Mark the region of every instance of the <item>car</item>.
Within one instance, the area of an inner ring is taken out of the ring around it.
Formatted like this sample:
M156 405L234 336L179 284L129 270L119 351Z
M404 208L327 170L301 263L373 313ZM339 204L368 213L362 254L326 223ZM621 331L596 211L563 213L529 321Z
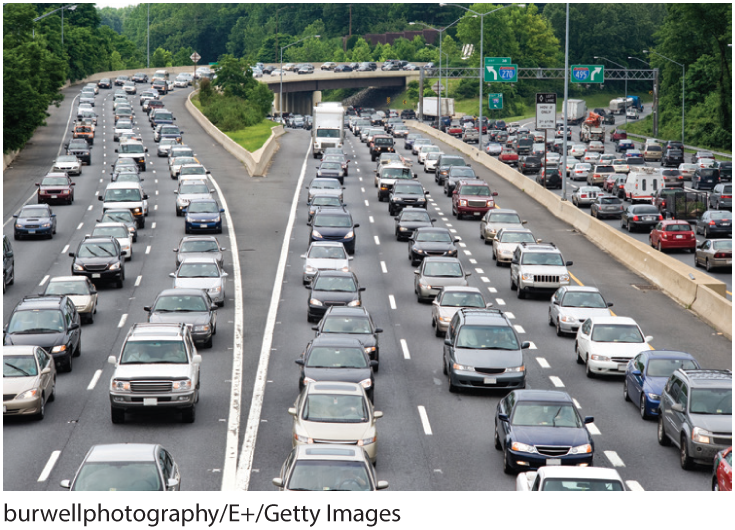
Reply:
M663 220L663 216L660 213L657 207L651 204L632 204L626 206L621 215L621 227L626 229L629 233L635 230L642 230L649 231L659 222Z
M540 171L542 167L542 161L541 157L531 154L520 158L519 159L518 168L520 172L524 175L530 173L536 173Z
M544 293L556 291L559 287L569 285L570 281L570 275L567 269L573 265L573 261L564 261L562 254L553 243L520 243L514 252L510 267L510 284L511 290L517 291L518 299L524 299L530 293Z
M610 175L614 174L616 169L611 165L597 164L592 171L588 171L586 179L588 186L594 186L603 187L606 178Z
M444 287L453 286L468 286L467 277L471 276L471 272L465 272L460 261L455 257L445 257L427 256L416 271L414 271L415 276L414 281L414 291L417 297L417 301L420 303L433 300Z
M624 206L623 202L620 198L613 195L602 195L598 194L597 198L590 204L590 215L598 219L606 218L610 217L615 218L621 218L624 210Z
M362 447L373 465L377 460L378 434L376 420L383 418L383 413L375 410L362 385L358 383L328 381L308 382L288 412L293 417L293 433L292 440L293 446L320 444L324 440L337 444Z
M199 160L195 156L181 154L183 151L176 148L171 148L169 152L168 162L169 170L169 174L172 179L178 179L182 167L186 165L195 165L200 166ZM202 180L206 180L206 169L203 173L199 170L200 177ZM187 150L191 152L191 149Z
M388 200L389 204L388 209L390 215L395 216L404 209L409 207L418 208L427 208L427 202L426 197L428 194L420 183L412 180L407 181L397 181L390 192Z
M35 237L39 236L51 238L56 234L57 224L56 215L48 205L44 204L26 205L22 207L18 213L13 215L14 221L14 239L17 240L23 237Z
M7 285L13 285L15 281L15 268L14 253L11 242L7 236L3 233L3 293L5 293Z
M450 171L449 175L445 182L445 187L454 186L454 190L451 195L452 199L452 213L459 220L466 216L473 218L480 218L489 211L495 208L495 198L499 193L491 191L489 185L484 181L476 178L464 179L456 179L454 173L456 172L461 174L463 172L461 167L453 167Z
M615 153L627 153L628 150L634 150L635 148L633 141L626 139L621 139L616 143L615 148Z
M383 332L382 328L376 327L370 314L364 307L331 306L327 310L317 326L311 328L316 332L315 337L326 336L340 338L351 338L356 339L362 344L364 351L372 361L376 361L378 364L372 365L376 374L379 370L379 362L380 351L378 335Z
M325 178L336 179L340 184L344 184L344 178L346 173L346 169L341 162L333 161L326 161L317 166L316 178Z
M692 178L692 188L698 190L702 189L705 190L713 190L716 185L720 182L719 169L710 167L711 168L703 168L699 167L695 172Z
M703 159L715 159L714 154L709 151L696 151L691 157L690 162L693 164L699 163L698 162Z
M694 253L697 243L695 234L690 224L686 221L668 220L663 220L656 224L649 234L649 244L653 247L657 248L660 252L671 249L684 249Z
M732 182L732 161L726 161L722 160L717 163L717 166L720 172L720 182Z
M627 491L625 484L617 471L611 468L550 465L538 468L538 470L519 473L516 480L516 491L568 491L572 492L605 491Z
M190 85L190 80L185 76L179 74L174 81L174 87L179 88L186 88ZM257 71L261 74L256 76L256 71L253 71L253 77L262 77L262 71Z
M346 206L337 196L331 195L321 195L319 194L314 196L309 205L307 220L307 225L311 224L314 215L320 208L338 208Z
M125 83L124 82L123 89L124 91L129 94L136 94L137 89L136 88L135 84L133 81L129 81Z
M618 128L614 129L610 132L610 141L616 142L627 139L627 132L623 129L616 129Z
M168 125L172 125L176 118L174 117L172 112L164 108L150 110L149 119L152 128L165 124Z
M56 368L52 358L41 347L33 345L19 345L17 346L4 346L2 351L3 365L3 386L4 398L3 417L8 418L14 416L31 416L37 420L44 420L46 403L54 401L56 396Z
M416 112L411 109L403 109L400 114L400 118L404 120L412 120L416 119L416 114L414 113Z
M180 130L178 126L174 125L162 125L155 129L154 136L154 141L158 143L161 139L168 138L175 138L180 144L182 141L182 136L184 132Z
M444 193L446 196L451 197L459 180L477 180L478 178L474 170L469 166L449 166L448 170L443 181Z
M191 201L206 199L211 200L215 190L209 188L206 180L199 178L188 178L179 180L179 187L173 192L176 196L175 209L177 217L184 215ZM221 220L220 218L219 228L221 231Z
M487 303L484 298L481 291L477 287L461 286L445 286L439 292L432 303L432 327L435 328L435 333L437 337L444 337L447 329L455 313L462 308L482 308L491 307L493 303Z
M412 150L414 141L420 139L424 139L424 135L417 133L410 133L405 137L404 144L404 148L408 150Z
M229 274L221 269L215 257L205 257L191 256L185 258L174 273L168 274L173 280L173 288L201 289L206 292L215 303L220 307L224 306L226 298L226 278Z
M456 166L469 167L462 156L457 155L443 154L440 157L436 165L435 176L435 182L440 185L443 185L451 167Z
M547 165L539 172L535 178L536 183L548 189L556 188L557 189L562 189L563 181L559 167L554 164L547 163Z
M678 169L668 168L662 168L660 171L664 181L664 185L670 188L675 187L680 188L680 189L684 187L684 180L683 176L679 173Z
M52 357L57 368L61 368L67 372L72 372L72 357L78 357L81 353L81 321L74 304L70 297L63 295L53 296L26 296L15 306L4 329L4 348L10 346L37 346L43 349L45 353Z
M713 235L718 236L731 237L732 233L732 212L719 210L707 210L695 221L695 232L698 234L703 234L705 238L710 239Z
M319 321L329 307L336 306L358 307L362 305L361 294L366 288L360 286L357 278L354 272L338 270L318 270L309 285L311 290L307 304L307 322Z
M645 336L636 322L632 318L616 316L594 316L587 319L579 328L576 336L574 350L577 363L586 365L586 374L589 379L599 375L622 375L627 369L628 362L640 352L646 350L650 350L649 344L653 337Z
M148 100L143 102L142 108L146 113L150 115L150 113L155 109L160 109L164 108L164 102L157 99Z
M665 188L660 188L654 193L652 202L664 216L668 209L668 205L672 204L676 197L677 193L681 193L681 189L674 187L667 187Z
M131 211L136 221L138 228L145 228L145 217L148 212L148 196L139 183L131 182L115 182L108 184L104 192L97 199L103 202L103 212L109 209L127 208Z
M306 254L300 256L305 260L302 280L304 285L309 285L318 272L329 270L345 272L350 272L351 268L349 262L354 258L347 254L342 243L329 241L316 241L311 243Z
M408 258L411 262L412 267L418 265L424 258L429 256L436 257L457 257L457 249L454 243L460 241L452 235L447 228L433 227L417 227L408 241Z
M112 85L111 80L108 78L103 78L98 81L97 85L99 88L110 89Z
M354 222L349 212L343 208L321 208L314 215L311 224L311 228L309 236L309 243L316 241L335 241L343 243L347 252L354 255L356 246L356 236L355 229L359 227L359 223Z
M496 237L492 241L492 259L496 262L496 266L499 267L506 263L510 263L515 250L520 243L525 242L533 243L542 241L534 237L530 230L522 228L501 228L497 233Z
M427 173L436 171L437 164L440 158L444 153L440 151L434 152L427 153L426 157L424 160L424 172Z
M425 209L412 209L404 209L399 212L395 218L395 233L397 240L406 240L412 237L416 229L423 227L433 227L433 222L436 220L431 218Z
M147 74L140 72L135 74L134 74L131 79L134 83L148 83L149 80Z
M99 222L119 222L124 224L130 233L133 242L137 242L137 223L132 213L129 209L109 209L104 211L102 217L96 221Z
M114 150L118 155L118 159L129 158L135 161L141 171L146 171L146 160L145 160L147 149L142 142L128 140L127 142L119 138L120 146Z
M120 222L108 222L106 223L99 223L95 225L90 236L88 237L103 237L110 236L115 238L119 244L126 261L131 261L133 253L132 244L132 236L125 224Z
M600 141L590 141L590 142L587 147L587 152L591 152L604 153L605 147L604 148L604 143Z
M521 228L528 222L521 219L516 210L495 208L488 211L482 219L480 225L480 238L485 241L485 244L491 244L497 233L502 228Z
M572 167L574 168L570 170L569 176L572 181L583 180L587 180L589 175L592 170L591 164L584 162L579 162Z
M589 318L595 316L605 317L614 315L609 308L613 306L612 302L607 302L596 287L586 286L573 286L569 285L560 288L552 295L548 310L549 320L549 325L555 327L557 336L563 336L567 334L576 334L580 326Z
M411 147L411 151L413 155L419 155L419 148L422 146L426 146L433 145L431 139L425 138L418 138L413 141Z
M491 141L486 144L485 149L486 153L492 156L499 156L502 151L502 147L500 143L493 141Z
M76 250L67 254L72 257L71 272L72 276L82 276L98 282L114 282L117 288L122 288L125 278L124 256L121 244L117 238L111 235L87 235L79 244Z
M193 198L183 210L185 221L185 233L188 234L205 231L212 231L221 234L223 222L221 214L225 212L224 208L221 208L215 199L211 198Z
M395 138L405 138L409 134L409 130L407 126L400 124L395 124L391 129L391 135Z
M82 161L74 155L62 155L57 157L52 167L51 172L61 172L70 175L81 175L82 171Z
M688 163L681 163L678 167L679 172L685 180L689 180L691 181L698 167L696 164Z
M151 88L154 89L163 95L167 94L169 90L168 83L163 79L154 79L151 84Z
M48 173L40 182L35 183L38 188L37 195L37 200L38 204L49 204L52 202L63 202L67 204L72 204L74 200L74 187L76 183L72 181L66 173Z
M593 185L591 186L582 186L578 187L574 186L574 191L572 195L572 201L574 205L580 208L584 206L590 207L592 203L596 200L598 194L602 194L602 193L599 187Z
M682 149L669 149L667 148L664 152L661 158L661 167L672 167L677 168L684 163L684 155Z
M419 146L418 151L418 161L421 165L425 163L426 156L430 153L440 153L442 152L440 147L435 145L429 144Z
M732 445L730 447L719 452L715 455L712 476L712 491L732 491Z
M39 296L59 296L64 295L69 297L75 306L82 322L93 323L97 308L98 295L95 287L92 283L89 278L78 276L60 276L49 279L44 288L39 294Z
M148 305L143 308L147 313L147 322L155 324L175 324L182 323L189 327L192 338L196 344L201 344L206 348L211 348L213 344L213 337L216 333L217 317L217 306L203 289L194 289L178 288L176 289L165 289L157 295L152 305Z
M170 151L173 146L179 146L178 142L174 139L163 139L158 143L157 150L157 155L160 159L160 157L168 157Z
M694 263L695 267L704 266L706 270L710 271L716 268L725 267L729 270L732 265L732 239L712 239L708 238L697 245L695 252Z
M113 137L114 141L120 141L121 135L126 134L134 134L134 125L132 120L126 119L122 119L118 120L114 127Z
M339 163L344 171L344 176L348 176L348 165L351 160L347 159L343 153L325 154L322 157L321 162ZM336 149L334 148L326 148L329 149Z
M645 420L659 415L660 396L666 383L676 369L699 369L700 365L692 355L684 352L664 350L652 350L650 351L642 351L628 362L623 383L623 396L626 401L633 402L638 408L641 418Z
M723 183L717 184L709 195L708 201L710 209L716 210L725 209L732 210L732 183Z
M343 192L344 188L338 180L334 178L314 178L309 185L304 188L307 190L307 204L310 204L313 199L316 195L330 195L338 198L343 203Z
M503 147L501 152L498 156L498 160L508 165L514 166L518 166L519 159L518 155L512 148L505 146L507 147Z
M451 394L463 389L489 389L500 388L505 389L524 388L526 383L526 373L522 350L531 347L529 342L521 342L507 315L502 310L485 308L460 308L454 315L447 329L443 348L442 369L448 380L448 387Z
M198 258L205 257L214 259L220 268L223 269L225 247L221 247L219 242L215 236L199 235L195 236L185 236L179 242L177 247L173 249L175 255L175 268L179 267L181 263L187 259L195 257Z
M615 173L621 174L625 174L627 175L630 171L630 167L626 159L619 159L617 158L612 161L611 165L613 166Z
M334 73L337 73L352 72L353 70L350 65L343 64L341 65L337 65L333 70Z
M731 370L687 369L679 368L672 373L661 394L657 432L658 443L663 446L676 445L679 450L679 459L681 468L687 470L692 469L696 463L711 465L718 452L726 449L732 445L732 374Z

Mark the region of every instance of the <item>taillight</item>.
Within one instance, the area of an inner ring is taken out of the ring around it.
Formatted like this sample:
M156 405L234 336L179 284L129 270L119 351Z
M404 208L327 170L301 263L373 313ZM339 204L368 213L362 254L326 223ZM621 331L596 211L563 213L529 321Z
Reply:
M731 257L731 254L729 253L722 252L718 252L714 254L715 259L716 258L724 258Z
M712 226L716 225L716 222L715 221L711 221L710 220L709 225Z
M665 232L664 231L661 235L662 238L666 239L668 236L669 235Z
M666 201L664 200L662 201L661 202L661 207L665 207L666 205Z
M634 221L638 221L639 219L639 218L636 214L633 218Z
M730 195L721 195L721 199L730 199L733 197Z
M587 198L587 194L581 194L581 198Z
M663 216L661 215L659 215L658 218L659 221L663 220Z

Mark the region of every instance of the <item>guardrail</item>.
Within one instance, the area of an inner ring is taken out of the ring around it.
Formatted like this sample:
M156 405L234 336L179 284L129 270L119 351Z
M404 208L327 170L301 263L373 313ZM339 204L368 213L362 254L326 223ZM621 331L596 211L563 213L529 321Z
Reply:
M726 298L726 284L667 255L657 251L583 212L568 201L562 201L560 197L485 153L431 127L411 120L408 125L453 147L487 168L522 191L547 209L554 216L571 225L595 244L634 272L642 276L658 287L671 298L692 311L704 321L732 341L732 302Z
M711 151L714 155L732 159L732 155L730 154L713 151L714 150L694 146L684 145L684 148L693 150L698 151ZM648 139L653 139L661 143L665 144L666 140L635 134L626 131L627 135L637 138Z

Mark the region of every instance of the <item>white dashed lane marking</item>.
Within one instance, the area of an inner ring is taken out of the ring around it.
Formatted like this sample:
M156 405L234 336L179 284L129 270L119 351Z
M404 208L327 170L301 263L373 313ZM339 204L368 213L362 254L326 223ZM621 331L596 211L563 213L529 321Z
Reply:
M418 411L422 424L424 431L426 435L431 435L433 434L428 418L426 411L424 406L418 406Z
M87 388L87 390L93 390L100 378L102 374L102 370L100 369L95 372L95 373Z
M611 464L615 467L625 467L625 464L618 454L614 451L604 451L605 456L607 457Z
M145 253L145 254L149 254L151 250L151 246L147 246Z
M43 286L49 278L49 275L47 275L40 281L39 286Z
M529 349L534 350L538 349L534 342L530 341L529 342Z
M384 261L381 261L380 263L381 267L381 271L384 273L388 273L386 265Z
M631 491L645 491L638 481L633 480L629 480L625 482L627 483L626 484Z
M465 249L465 250L462 251L465 253L465 255L470 256L472 255L471 251Z
M378 235L374 236L374 240L376 245L380 245L380 241L378 236L376 236Z
M506 315L508 319L515 319L515 317L514 313L507 311L504 314Z
M477 264L477 260L476 260L472 258L469 259L470 264L474 264L473 265Z
M591 424L586 424L587 429L591 435L601 435L600 431L594 423L589 423Z
M578 401L577 402L576 398L572 398L573 401L576 407L581 410L582 408Z
M83 227L84 223L82 222L77 226L77 230L79 230Z
M484 270L481 268L475 268L476 273L480 274L484 274Z
M410 355L408 348L407 343L405 339L400 339L401 348L403 353L404 359L408 359L407 360L411 358Z
M507 305L506 304L504 300L500 298L496 298L496 303L501 306Z
M369 201L367 199L364 201L365 205L365 206L369 206Z
M65 245L61 252L61 254L66 254L69 248L69 244Z
M88 210L89 211L93 210L93 205L89 205Z
M139 286L142 280L142 276L140 274L136 279L134 286L137 287Z
M43 482L47 480L57 461L60 455L61 451L57 450L52 452L49 459L37 480L37 482Z
M549 378L556 388L561 388L565 386L561 380L558 376L549 376Z
M395 310L397 308L394 296L393 295L389 295L389 302L391 309Z
M374 219L373 216L369 216L369 221L370 223L374 223Z
M536 357L536 360L541 367L544 368L550 368L550 366L548 362L545 358L541 357Z
M120 328L121 328L124 326L128 316L128 314L123 314L121 317L117 327Z
M151 228L154 229L156 228L156 222L154 222L151 224Z
M525 334L525 329L520 325L517 324L513 326L519 334Z

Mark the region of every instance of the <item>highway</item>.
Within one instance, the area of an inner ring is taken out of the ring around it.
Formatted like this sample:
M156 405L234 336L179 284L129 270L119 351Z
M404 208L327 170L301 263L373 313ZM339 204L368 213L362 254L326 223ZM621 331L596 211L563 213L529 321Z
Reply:
M44 421L4 421L4 490L59 490L59 480L72 477L90 445L115 441L158 442L171 451L179 465L184 490L219 490L228 466L226 458L233 372L242 373L241 396L235 411L236 445L239 450L246 440L246 426L257 426L252 463L242 464L239 477L252 490L273 491L272 483L291 447L291 416L286 412L298 395L298 367L294 362L314 333L306 319L307 290L301 285L302 258L308 243L304 188L315 174L317 162L310 156L308 131L291 130L279 140L281 145L266 178L254 179L198 126L182 106L188 90L177 90L164 99L200 161L207 167L226 198L233 221L219 240L229 250L235 237L241 265L244 336L241 370L233 370L234 299L232 255L225 256L225 269L230 272L227 303L219 312L214 348L202 353L202 391L195 424L181 424L177 417L131 415L125 425L111 424L107 387L112 371L106 357L117 354L129 325L146 320L142 307L168 284L174 261L172 249L184 234L183 221L174 215L174 182L168 175L164 158L157 159L150 126L134 99L138 123L150 155L144 186L150 197L151 213L128 262L124 289L102 288L96 322L83 327L83 348L71 374L59 374L56 402L50 404ZM381 335L381 371L376 376L375 406L386 414L379 424L378 477L391 483L391 490L514 490L514 478L503 474L501 453L493 450L493 413L503 392L449 394L440 363L442 342L432 333L429 304L418 304L413 293L413 269L406 259L406 243L396 242L386 204L377 201L368 149L347 131L345 150L352 162L344 197L359 227L353 267L366 290L362 301L385 332ZM490 248L479 239L477 221L455 221L448 200L412 156L419 179L431 194L430 213L461 238L460 260L472 274L469 284L481 288L495 306L508 312L522 339L534 343L525 353L529 388L564 389L576 399L583 415L594 415L595 465L616 467L631 488L650 490L709 490L711 469L705 465L687 473L679 468L677 450L657 445L655 423L642 421L635 406L623 401L621 379L587 379L573 356L573 338L558 338L547 322L548 298L518 300L510 290L508 269L494 267ZM554 242L574 265L570 270L578 283L597 286L614 305L615 314L634 317L656 348L678 349L694 354L705 367L732 369L731 343L659 291L634 288L647 283L486 168L473 164L477 173L499 192L498 206L516 209L537 237ZM110 91L96 96L103 137L94 142L93 163L77 178L75 205L55 207L59 229L53 240L13 242L16 258L16 283L5 293L3 304L6 316L23 296L37 292L47 276L68 275L71 259L67 256L99 216L102 209L95 197L109 182L109 163L114 160ZM4 178L4 233L12 238L11 214L32 194L35 182L48 170L69 127L65 125L79 87L65 89L66 99ZM258 416L249 416L264 339L270 344L262 407ZM285 237L292 229L286 248L285 270L271 337L264 334ZM296 195L298 201L292 228L289 224L290 207Z

